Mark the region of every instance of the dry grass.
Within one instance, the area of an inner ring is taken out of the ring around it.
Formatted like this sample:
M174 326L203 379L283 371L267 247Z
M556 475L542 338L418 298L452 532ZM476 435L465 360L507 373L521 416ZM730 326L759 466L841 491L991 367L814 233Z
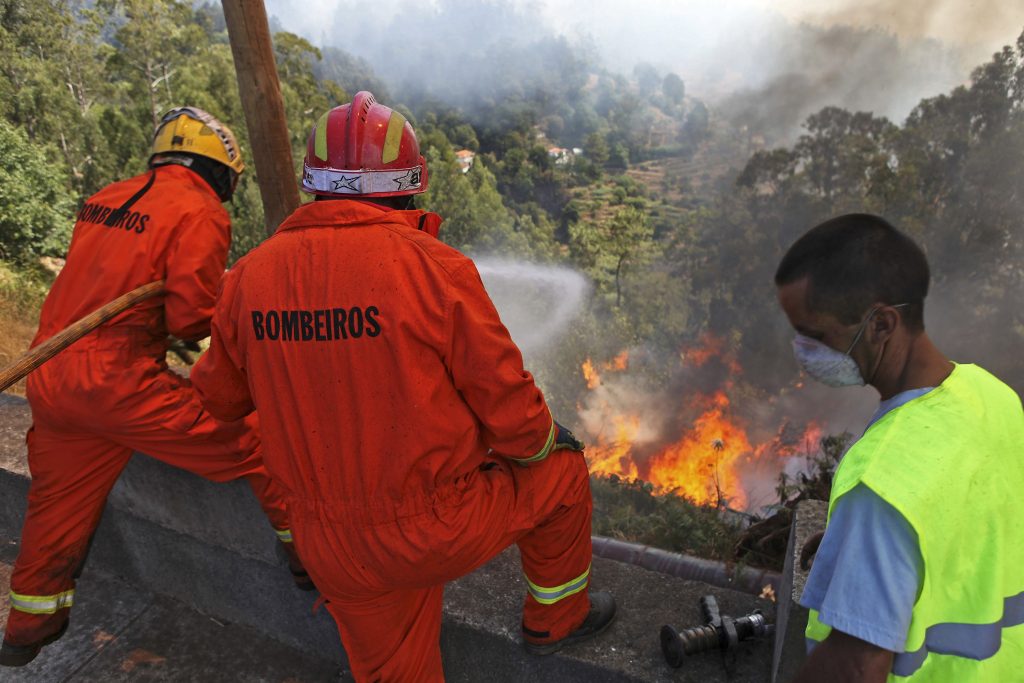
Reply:
M37 329L39 313L49 285L50 274L43 270L27 270L17 269L8 264L0 262L0 366L5 367L27 351ZM22 379L5 391L9 393L24 396L26 380Z
M38 309L27 316L22 315L26 312L10 306L6 301L0 301L0 330L4 330L0 337L0 366L5 367L14 361L27 350L36 332L38 313ZM25 379L23 378L5 391L14 395L25 396Z

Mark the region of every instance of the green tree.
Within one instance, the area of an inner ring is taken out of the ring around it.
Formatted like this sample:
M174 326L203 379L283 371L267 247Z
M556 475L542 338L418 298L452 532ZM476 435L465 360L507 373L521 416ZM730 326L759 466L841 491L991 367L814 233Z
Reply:
M100 177L112 156L106 147L101 125L104 101L111 95L111 87L104 78L103 65L111 49L100 41L100 32L104 21L98 11L87 9L82 3L56 0L25 2L18 0L1 0L0 8L0 115L23 128L30 138L45 148L52 163L66 165L69 189L76 193L94 191L101 183Z
M807 133L801 136L794 149L803 165L802 175L809 184L808 189L831 201L840 193L865 194L873 176L886 171L893 151L890 146L896 127L886 119L862 112L854 113L835 107L827 107L808 118L806 125Z
M190 4L181 0L97 0L97 9L111 17L115 25L114 44L117 49L110 57L109 65L114 75L123 79L130 89L129 99L134 102L146 102L153 129L158 125L161 114L167 109L179 103L175 93L175 80L187 58L209 42L202 25L197 22Z
M290 133L297 177L309 133L318 118L329 109L349 101L349 95L333 81L315 78L314 67L322 58L320 50L303 38L287 32L277 32L273 36L275 56L280 78L282 95Z
M657 90L661 84L662 79L656 67L648 63L643 62L638 64L634 67L633 74L641 95L645 97L651 97Z
M605 136L598 132L594 132L587 136L584 145L584 154L599 168L603 167L609 161L610 155L609 147Z
M685 85L683 80L675 73L669 73L664 78L661 85L663 94L672 103L676 105L682 104L685 96Z
M25 263L35 256L62 254L70 234L74 204L66 189L66 178L48 162L46 150L31 141L25 133L0 118L0 157L5 161L0 167L0 253L4 259Z
M682 131L684 141L695 142L699 142L708 136L710 127L710 115L706 105L698 99L694 103L685 120Z
M437 213L444 219L440 236L444 241L462 251L470 253L483 253L500 252L506 254L529 255L534 249L526 236L516 230L516 223L497 190L495 178L487 167L482 157L478 156L469 172L463 174L454 156L453 146L443 133L436 129L426 131L421 136L421 146L428 161L429 179L428 189L418 200L420 206ZM534 226L532 221L527 227L533 232Z
M650 260L653 247L653 230L646 212L633 206L623 206L608 220L597 222L577 222L570 227L570 239L578 260L597 281L614 292L615 307L620 308L622 301L623 285L627 267L637 268Z

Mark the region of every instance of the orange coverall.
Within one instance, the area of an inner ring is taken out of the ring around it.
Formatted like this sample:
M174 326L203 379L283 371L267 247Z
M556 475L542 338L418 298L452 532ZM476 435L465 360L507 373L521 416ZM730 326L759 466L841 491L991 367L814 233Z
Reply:
M168 370L165 360L168 333L187 340L208 336L216 291L224 270L230 236L230 219L211 188L195 172L173 164L111 185L90 198L79 212L66 262L45 302L34 346L74 321L129 290L158 279L166 279L166 295L144 301L77 342L28 377L28 395L34 423L27 436L29 465L32 477L19 553L11 580L11 609L4 638L15 645L33 644L61 629L73 600L75 581L109 492L135 450L216 481L246 477L282 540L288 541L288 522L281 489L274 489L262 464L256 416L234 423L219 422L204 411L188 381ZM109 220L110 213L146 186L152 176L153 184L126 212Z
M226 275L213 320L211 348L194 369L193 382L207 410L223 419L235 419L259 408L270 476L285 485L297 550L338 625L354 676L361 681L443 681L439 642L444 583L474 570L512 543L518 543L528 584L523 627L537 643L559 639L581 625L589 610L591 503L587 467L580 452L553 451L554 431L550 410L486 293L472 261L417 227L438 217L415 211L390 211L361 200L329 200L304 205Z

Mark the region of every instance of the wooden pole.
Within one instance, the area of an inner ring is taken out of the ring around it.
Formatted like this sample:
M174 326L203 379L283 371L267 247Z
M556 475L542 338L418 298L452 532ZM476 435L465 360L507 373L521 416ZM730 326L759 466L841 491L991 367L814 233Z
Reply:
M287 215L299 206L298 184L294 169L290 141L265 7L262 0L223 0L223 6L250 143L265 214L265 223L268 234L272 234Z
M158 280L135 289L121 296L75 322L25 354L13 363L0 371L0 391L3 391L79 339L109 320L141 301L163 293L164 281Z

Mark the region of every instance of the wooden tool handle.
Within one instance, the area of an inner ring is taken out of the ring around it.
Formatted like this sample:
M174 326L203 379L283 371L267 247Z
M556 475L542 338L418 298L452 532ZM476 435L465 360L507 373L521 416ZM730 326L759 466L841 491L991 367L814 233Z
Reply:
M164 293L164 280L158 280L137 288L119 297L73 323L39 345L33 348L13 363L0 371L0 391L4 390L34 370L79 339L98 327L141 301Z

